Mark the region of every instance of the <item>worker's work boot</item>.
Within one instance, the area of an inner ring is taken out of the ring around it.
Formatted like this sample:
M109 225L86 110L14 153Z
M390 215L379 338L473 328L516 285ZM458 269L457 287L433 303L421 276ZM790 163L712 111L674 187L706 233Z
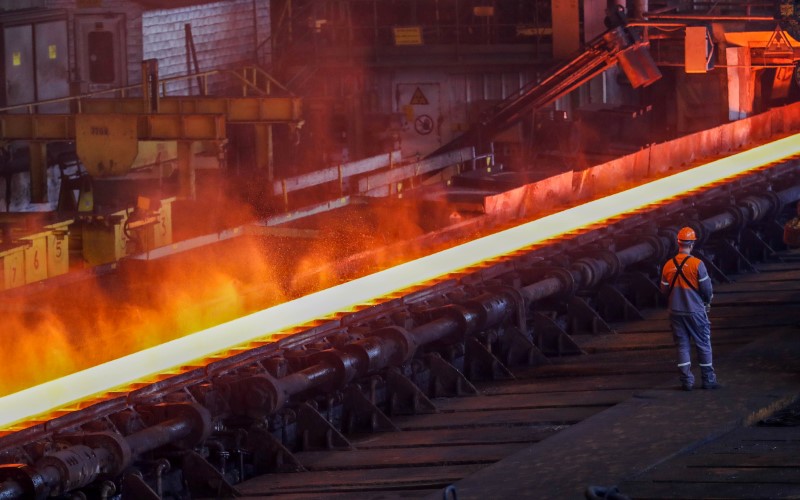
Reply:
M720 385L717 381L716 375L713 366L709 365L705 366L701 365L701 370L703 383L702 387L709 390L714 389L720 388Z
M682 389L685 391L691 391L693 387L694 383L694 376L691 370L691 363L686 364L678 366L680 373L680 378Z

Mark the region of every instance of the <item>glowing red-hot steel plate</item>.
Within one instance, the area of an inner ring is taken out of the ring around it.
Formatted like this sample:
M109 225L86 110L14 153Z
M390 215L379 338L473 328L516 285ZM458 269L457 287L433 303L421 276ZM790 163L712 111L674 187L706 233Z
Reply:
M800 133L688 170L494 234L370 275L284 303L214 327L0 398L0 429L66 405L198 360L217 352L340 312L413 286L464 269L491 258L504 255L576 230L600 223L610 218L635 211L705 186L723 181L800 153Z

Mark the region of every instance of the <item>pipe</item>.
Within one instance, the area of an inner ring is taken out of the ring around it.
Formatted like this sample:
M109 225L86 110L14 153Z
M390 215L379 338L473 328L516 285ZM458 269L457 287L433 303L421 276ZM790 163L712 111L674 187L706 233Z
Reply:
M125 438L130 447L132 456L139 456L144 453L178 440L189 435L193 430L193 423L189 418L177 417L150 427L129 436Z
M179 416L167 419L159 423L118 440L110 441L101 441L98 446L88 446L84 444L76 444L44 456L38 460L33 468L21 469L13 465L0 466L0 472L17 473L17 476L0 484L0 499L6 500L29 497L32 493L35 498L61 495L85 486L93 482L102 474L116 475L129 466L135 458L145 453L170 443L175 443L192 436L203 440L208 433L210 425L207 409L195 404L178 404L174 405L162 405L159 409L166 412L175 411ZM31 491L26 491L25 486L16 479L22 476L28 476Z
M696 14L666 14L644 13L643 17L646 19L671 19L680 20L684 19L689 20L720 21L776 21L775 16L760 16L734 15L730 16L720 15Z
M315 365L289 375L280 379L281 391L288 396L300 393L314 387L331 383L337 373L334 366L327 362L323 362Z
M728 211L705 219L702 222L703 227L708 231L712 233L717 232L735 225L736 221L736 218L732 212Z
M113 466L116 457L110 450L100 447L95 448L81 444L56 451L41 458L36 463L36 467L44 481L44 488L52 494L62 494L86 486L96 479L101 472Z
M652 243L648 242L643 242L624 249L616 253L620 263L623 268L635 263L636 263L646 260L654 255L657 252Z
M800 200L800 183L777 193L779 200L785 205Z
M417 339L419 345L429 344L442 339L450 335L457 330L463 323L451 316L445 316L419 326L411 330L411 334ZM468 317L467 322L470 322Z
M222 442L215 440L209 440L204 444L210 451L213 450L219 455L220 462L219 466L219 470L223 476L226 473L227 467L227 460L229 456L229 452L225 448Z
M117 490L116 491L116 486L114 482L107 480L102 483L100 495L101 500L108 500L110 496L115 494Z
M25 491L21 485L16 481L12 479L8 479L0 484L0 500L14 500L20 498L22 498L25 493Z
M550 296L555 295L563 291L564 287L563 281L557 278L548 278L522 288L521 292L527 303L534 302Z
M155 470L156 476L156 491L159 498L163 498L163 474L169 471L171 467L170 462L166 459L161 458L158 462Z

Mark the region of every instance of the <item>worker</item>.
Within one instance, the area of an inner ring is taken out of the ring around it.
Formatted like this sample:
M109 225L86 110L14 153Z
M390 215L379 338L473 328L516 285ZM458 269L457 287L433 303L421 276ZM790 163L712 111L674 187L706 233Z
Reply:
M687 391L693 390L694 376L691 369L690 341L695 343L702 379L702 388L707 389L719 388L712 362L712 354L710 324L708 314L713 296L712 285L704 262L690 254L697 239L694 229L684 226L678 233L677 240L679 250L677 255L666 262L663 267L661 279L661 291L668 296L668 305L673 338L677 348L678 366L682 388Z
M796 209L797 216L787 221L784 226L783 241L789 248L800 248L800 200L797 204Z

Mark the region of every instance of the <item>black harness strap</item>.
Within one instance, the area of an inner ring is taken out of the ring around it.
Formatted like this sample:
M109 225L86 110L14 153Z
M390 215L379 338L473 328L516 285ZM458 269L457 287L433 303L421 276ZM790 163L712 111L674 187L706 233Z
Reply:
M687 256L680 264L677 261L676 257L673 257L672 261L676 268L676 272L674 276L670 285L668 295L671 293L679 277L694 291L699 295L700 293L697 287L683 274L682 269L685 264L691 259L691 256Z

